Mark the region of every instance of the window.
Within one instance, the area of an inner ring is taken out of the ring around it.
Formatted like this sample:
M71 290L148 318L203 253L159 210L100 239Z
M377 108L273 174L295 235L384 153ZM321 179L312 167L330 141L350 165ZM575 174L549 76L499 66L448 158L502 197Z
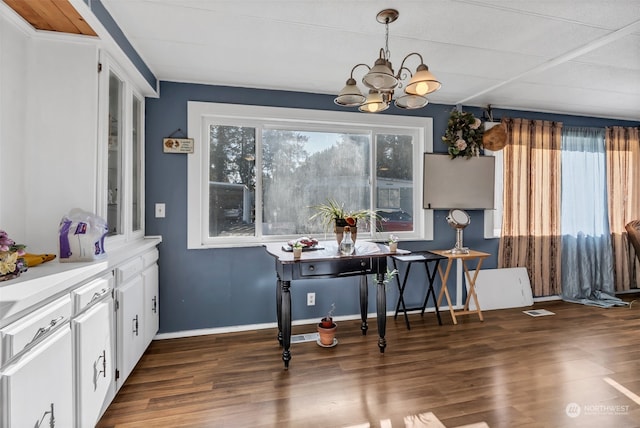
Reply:
M431 119L262 107L190 102L188 110L190 135L195 141L195 153L188 159L188 222L189 248L259 244L265 241L277 241L309 234L325 240L321 224L308 220L314 213L313 206L331 198L344 203L347 210L371 209L389 220L378 223L378 231L359 231L358 237L384 239L388 232L393 232L405 239L432 239L431 227L427 228L427 216L421 206L422 154L431 143L432 129Z

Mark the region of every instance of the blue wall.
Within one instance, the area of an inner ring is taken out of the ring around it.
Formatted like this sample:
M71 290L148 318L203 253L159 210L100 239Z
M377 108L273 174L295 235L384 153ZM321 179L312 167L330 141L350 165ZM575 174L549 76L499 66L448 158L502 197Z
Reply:
M333 103L333 96L314 94L165 82L160 82L160 98L146 100L146 234L163 236L160 246L160 333L275 322L275 283L274 260L261 248L243 248L187 250L187 154L163 154L162 139L181 129L187 131L187 101L195 101L345 111ZM294 283L292 289L293 319L319 319L335 301L337 316L359 314L358 278L346 278L338 280L310 280ZM493 109L494 120L505 116L562 121L565 126L638 126L639 122L633 122ZM483 235L483 211L470 211L472 222L464 233L464 245L493 254L482 266L495 269L498 239L484 240ZM445 221L447 211L436 211L434 217L434 241L402 242L400 247L411 250L446 249L455 245L455 234ZM391 109L384 113L432 117L434 132L434 152L447 152L440 139L444 133L449 113L454 106L429 104L425 109L409 112ZM425 290L417 283L425 279L419 269L413 269L405 297L407 304L412 306L420 304ZM166 219L154 218L154 203L166 202ZM397 291L393 282L388 288L388 310L395 306ZM316 306L306 307L306 292L316 292ZM369 312L375 312L375 289L370 285ZM477 108L463 108L481 118L483 112Z

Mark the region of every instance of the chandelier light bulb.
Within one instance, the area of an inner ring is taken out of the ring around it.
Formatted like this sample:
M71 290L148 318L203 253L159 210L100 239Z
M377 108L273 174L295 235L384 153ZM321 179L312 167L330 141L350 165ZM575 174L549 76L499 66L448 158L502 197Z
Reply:
M425 82L421 82L416 85L416 93L421 96L427 94L429 87L429 85Z

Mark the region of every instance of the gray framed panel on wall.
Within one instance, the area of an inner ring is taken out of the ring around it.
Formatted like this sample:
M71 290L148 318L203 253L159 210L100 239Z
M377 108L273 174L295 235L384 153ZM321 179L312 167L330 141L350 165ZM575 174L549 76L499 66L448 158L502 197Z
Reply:
M483 156L467 158L452 158L447 154L424 153L423 205L424 209L494 209L495 158L491 156Z

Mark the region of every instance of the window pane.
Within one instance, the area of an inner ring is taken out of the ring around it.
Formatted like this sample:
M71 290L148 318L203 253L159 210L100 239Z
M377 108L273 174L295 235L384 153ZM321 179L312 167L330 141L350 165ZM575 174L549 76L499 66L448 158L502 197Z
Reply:
M109 109L108 132L108 191L107 195L108 199L107 222L109 230L108 235L115 235L122 234L122 181L122 142L123 138L122 133L122 101L123 83L115 74L110 74L109 79Z
M376 138L376 198L376 211L383 220L377 223L378 230L383 232L400 231L412 231L414 227L412 215L413 211L414 190L413 181L413 137L408 135L378 134Z
M287 235L314 234L325 232L320 221L308 221L314 212L311 206L324 203L330 198L344 204L346 210L370 209L370 154L371 138L368 133L357 134L269 129L263 132L263 168L262 172L263 188L262 235Z
M135 231L141 230L142 208L142 204L141 197L142 193L141 184L141 163L142 159L141 152L142 148L141 139L142 132L141 125L141 102L134 96L132 107L132 183L132 230Z
M253 236L255 232L254 220L255 206L255 153L256 131L254 127L224 126L210 126L209 131L209 151L210 155L209 188L209 237L228 236Z

